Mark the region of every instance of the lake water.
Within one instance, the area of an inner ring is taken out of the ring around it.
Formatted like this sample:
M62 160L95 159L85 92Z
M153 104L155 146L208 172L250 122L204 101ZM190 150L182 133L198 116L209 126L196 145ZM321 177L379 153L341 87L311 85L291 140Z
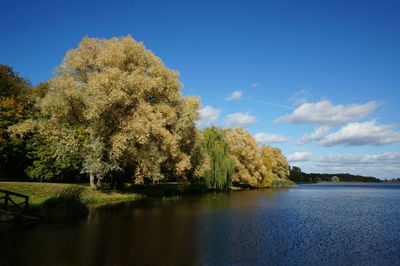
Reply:
M62 224L41 224L0 233L0 264L9 265L400 265L400 184L374 183L320 183L322 184L300 185L296 188L256 190L188 196L177 199L153 199L121 204L99 208L86 219Z

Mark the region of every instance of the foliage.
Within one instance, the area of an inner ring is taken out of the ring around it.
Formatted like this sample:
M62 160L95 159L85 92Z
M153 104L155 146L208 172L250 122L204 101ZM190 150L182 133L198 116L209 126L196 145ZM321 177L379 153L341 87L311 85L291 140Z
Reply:
M31 86L28 80L19 76L19 74L15 72L10 66L4 65L0 65L0 98L11 98L15 97L19 100L24 97L24 96L29 90Z
M257 185L260 187L270 187L272 184L274 179L276 179L275 176L276 175L271 172L273 171L267 170L263 173L263 176L261 182Z
M27 145L27 154L28 158L32 160L32 164L27 167L25 171L29 178L36 181L58 182L75 181L79 181L80 173L79 165L80 165L78 158L67 157L63 160L57 160L54 156L54 152L52 148L52 143L44 139L39 135L34 135L29 141Z
M26 156L26 139L12 139L7 131L9 127L27 118L29 114L27 107L25 94L29 91L30 85L28 81L22 78L8 66L0 65L0 177L18 178L24 176L24 169L29 164L29 160Z
M233 158L228 151L228 147L227 143L223 129L213 126L209 128L206 128L203 132L204 139L203 144L204 149L208 156L210 165L210 169L205 172L202 182L207 189L227 190L231 183L232 177L234 172L235 162Z
M273 179L272 184L271 182L271 187L274 188L280 188L291 187L295 187L296 185L293 181L285 179Z
M370 177L364 176L347 174L339 173L335 174L317 173L307 173L301 172L301 169L297 167L300 170L301 174L301 179L296 178L296 175L290 176L291 180L297 183L314 183L322 181L325 182L329 182L333 181L333 177L337 176L339 178L340 182L381 182L383 181L379 179L374 177Z
M292 181L297 183L302 181L303 179L302 173L300 168L295 166L294 166L292 167L291 167L290 171L290 175L289 179L292 180Z
M263 165L265 166L266 170L272 172L274 175L274 179L278 178L281 179L288 179L290 173L289 170L289 165L285 157L281 152L282 151L278 148L272 147L271 146L263 145L260 150Z
M233 177L232 182L237 183L241 183L248 184L252 186L257 186L262 179L265 172L265 167L262 163L259 151L257 142L254 137L253 138L249 132L240 127L235 129L226 129L226 138L227 140L229 153L233 156L235 163L235 173Z
M339 182L340 180L341 179L337 176L333 176L331 180L333 182Z
M20 179L26 176L34 180L55 180L59 181L65 179L65 173L77 174L76 168L76 164L72 164L68 161L58 162L56 161L50 148L52 144L35 134L28 134L20 138L16 137L12 138L9 133L8 128L31 117L37 116L37 110L34 105L35 101L43 97L48 89L48 83L40 83L37 87L32 87L27 79L22 78L8 66L0 65L0 81L1 87L0 108L0 176L15 179Z
M18 103L16 99L12 97L4 97L0 98L0 143L2 143L6 141L8 137L8 135L7 130L8 126L15 124L22 120L26 118L28 113L24 106L19 103Z
M32 119L12 129L15 135L30 131L38 132L43 137L53 143L56 159L61 160L80 157L82 164L82 172L89 174L92 187L96 189L99 181L110 172L122 170L130 171L136 183L143 183L147 181L157 182L167 177L185 179L186 174L198 178L208 168L199 144L202 137L193 123L198 117L199 99L181 96L181 85L178 79L178 73L168 69L162 63L160 59L144 48L144 44L136 42L129 36L122 38L114 38L109 40L90 38L83 38L78 48L67 52L63 62L57 69L57 76L49 81L48 93L37 104L41 114L41 119Z

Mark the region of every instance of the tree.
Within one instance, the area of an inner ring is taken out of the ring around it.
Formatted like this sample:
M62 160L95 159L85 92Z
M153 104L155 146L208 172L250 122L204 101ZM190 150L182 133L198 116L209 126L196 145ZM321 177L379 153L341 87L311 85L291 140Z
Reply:
M203 142L203 146L205 151L208 156L210 166L209 170L205 172L202 182L207 189L227 190L231 183L232 177L234 173L235 162L233 158L229 153L224 130L218 127L212 126L212 127L204 129L203 134L204 138Z
M26 148L27 156L32 162L25 170L28 177L32 180L43 182L43 181L58 182L76 182L80 176L79 165L80 167L79 158L72 158L68 157L63 160L57 160L54 156L52 147L52 143L48 141L38 134L34 134L27 142Z
M290 175L289 179L293 181L294 182L298 183L299 182L303 182L304 180L301 170L299 167L294 166L292 167L291 167L290 171Z
M18 73L14 71L12 67L5 65L0 65L0 98L20 98L28 92L31 87L31 85L28 79L20 77Z
M333 176L331 180L333 182L339 182L340 180L338 176Z
M24 176L24 169L29 164L29 160L26 156L26 139L12 139L8 131L9 127L14 125L25 119L29 116L28 104L26 95L31 88L29 82L23 78L10 67L5 65L0 65L0 177L13 178L20 178Z
M272 171L272 172L275 176L275 178L284 179L288 179L290 174L289 167L289 165L285 157L281 152L282 151L278 148L265 145L264 144L261 148L261 154L263 159L263 163L267 170Z
M253 138L249 132L240 127L235 129L226 129L226 135L229 152L234 157L235 165L235 173L232 180L235 183L243 183L248 184L252 186L257 186L262 179L263 175L265 172L265 166L262 164L257 142L254 137Z
M194 120L198 118L199 99L192 97L182 97L178 73L169 69L141 43L129 37L108 39L83 38L77 49L68 51L63 62L57 69L56 77L50 80L48 92L37 104L42 118L30 120L14 128L14 134L21 134L28 129L37 132L52 143L55 157L59 160L70 158L79 158L82 162L82 172L90 175L90 184L93 189L100 188L102 178L115 171L130 171L136 183L143 183L148 181L157 182L167 177L184 178L187 173L200 177L206 168L205 157L200 153L199 144L201 136L194 124Z

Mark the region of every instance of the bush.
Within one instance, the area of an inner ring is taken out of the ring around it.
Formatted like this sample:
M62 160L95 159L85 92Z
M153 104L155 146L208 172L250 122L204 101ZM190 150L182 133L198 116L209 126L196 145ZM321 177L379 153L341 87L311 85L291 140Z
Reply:
M89 211L87 205L82 201L82 197L83 189L79 187L69 187L59 192L57 196L49 199L44 202L42 206L43 214L45 218L52 220L63 220L67 219L84 217L88 215Z
M284 179L273 179L272 182L271 187L274 188L278 188L291 187L295 187L296 185L293 181Z

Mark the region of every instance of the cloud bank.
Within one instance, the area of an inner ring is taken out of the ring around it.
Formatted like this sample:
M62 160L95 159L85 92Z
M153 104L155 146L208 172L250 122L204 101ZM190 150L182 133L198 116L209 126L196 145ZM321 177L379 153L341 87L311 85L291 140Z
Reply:
M312 141L318 141L324 138L328 132L330 128L331 127L325 126L321 126L317 128L316 127L315 131L309 134L307 134L302 137L297 141L294 143L297 145L302 146Z
M319 142L320 145L325 146L331 146L343 144L349 146L372 145L382 145L395 143L400 141L400 132L396 131L396 125L376 125L376 119L371 121L363 122L356 122L350 123L342 128L338 131L334 133L328 135Z
M296 124L303 123L312 123L322 125L331 126L335 126L362 119L366 117L376 109L379 105L377 102L373 101L363 104L338 105L334 105L329 101L321 101L314 103L304 103L297 108L290 114L281 117L275 120L275 122L281 122L283 121Z

